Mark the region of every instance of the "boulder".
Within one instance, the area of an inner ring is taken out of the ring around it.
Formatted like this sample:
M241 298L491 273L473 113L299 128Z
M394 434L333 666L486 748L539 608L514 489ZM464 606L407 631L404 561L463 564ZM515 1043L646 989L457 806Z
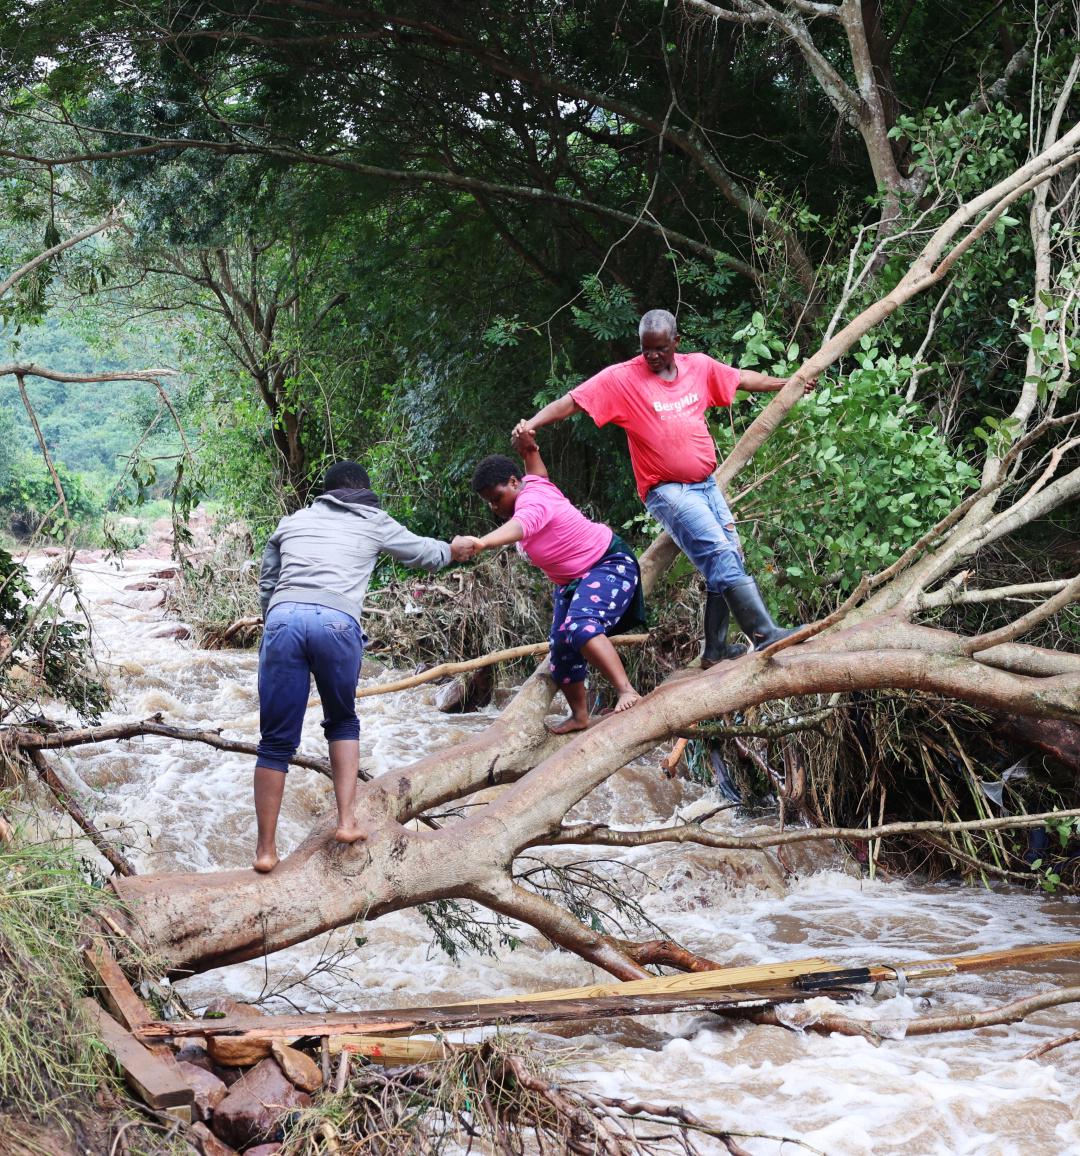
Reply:
M219 996L209 1003L204 1010L202 1019L216 1019L232 1017L239 1017L262 1016L266 1014L262 1009L257 1006L239 1001L227 996Z
M320 1067L309 1056L279 1040L273 1040L271 1044L271 1053L290 1082L302 1091L310 1093L318 1090L323 1085L323 1075Z
M178 1061L177 1066L182 1079L195 1093L194 1105L196 1118L204 1121L209 1119L217 1106L227 1095L228 1089L225 1083L210 1071L201 1066L183 1061Z
M277 1134L280 1120L285 1114L310 1106L311 1096L297 1090L284 1074L275 1060L269 1058L262 1061L244 1075L235 1083L215 1110L213 1124L215 1135L240 1149L259 1143L265 1143Z
M214 1064L226 1068L250 1067L270 1055L270 1042L265 1040L253 1041L235 1037L221 1036L209 1036L207 1040L207 1053ZM203 1011L203 1018L212 1020L221 1018L262 1016L266 1013L256 1006L238 1001L228 996L221 996L210 1002ZM228 1077L223 1075L226 1083L230 1083Z
M244 1156L276 1156L283 1150L280 1143L275 1142L273 1143L259 1145L246 1149Z

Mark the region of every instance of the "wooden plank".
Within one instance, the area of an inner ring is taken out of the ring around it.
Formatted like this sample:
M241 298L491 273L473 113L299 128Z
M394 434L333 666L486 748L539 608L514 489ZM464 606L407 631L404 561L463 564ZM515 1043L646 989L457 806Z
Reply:
M627 997L641 994L688 995L734 988L743 991L750 991L760 987L776 988L801 975L834 969L835 965L823 959L815 958L789 962L736 967L621 982L617 981L574 988L554 989L510 997L487 998L437 1006L457 1008L471 1008L499 1004L521 1004L552 1000L601 998L611 996Z
M831 986L885 982L896 979L898 972L902 972L908 981L965 973L973 973L1049 960L1080 957L1080 941L1068 941L1059 943L1027 946L969 955L910 961L893 965L877 964L808 974L796 980L796 985L803 990L818 990Z
M1035 945L965 956L956 956L934 961L913 961L907 966L913 969L931 962L953 965L958 972L964 973L990 970L1048 960L1080 957L1080 940L1053 944Z
M153 1020L145 1005L131 986L105 942L99 938L95 938L84 951L84 959L96 979L99 992L108 1009L120 1024L129 1030L134 1030Z
M343 1051L349 1051L378 1063L387 1065L430 1062L447 1058L462 1047L442 1041L360 1035L345 1035L329 1039L329 1053L336 1055Z
M512 1003L486 1004L473 1010L469 1005L340 1013L254 1017L240 1016L211 1020L153 1022L140 1029L139 1038L147 1042L166 1037L180 1039L190 1035L235 1037L254 1040L308 1036L333 1038L344 1035L382 1035L419 1034L494 1025L509 1025L634 1015L663 1014L674 1011L715 1010L801 1000L809 997L790 988L779 990L729 991L668 995L611 996L585 1000L537 1001L527 1004Z
M167 1110L190 1122L191 1105L194 1101L194 1091L178 1075L174 1067L152 1053L127 1031L91 998L83 998L80 1003L116 1061L127 1083L140 1098L151 1107L161 1110Z

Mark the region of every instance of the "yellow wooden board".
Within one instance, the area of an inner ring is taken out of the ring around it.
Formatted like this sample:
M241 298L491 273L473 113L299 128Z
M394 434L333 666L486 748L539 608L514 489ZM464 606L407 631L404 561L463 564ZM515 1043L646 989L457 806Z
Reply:
M783 963L745 966L637 980L550 990L523 995L494 997L434 1006L460 1008L469 1008L491 1004L514 1004L553 1000L586 999L610 996L663 995L697 993L734 989L750 991L760 987L783 986L784 982L800 976L833 969L836 965L824 959L813 958Z

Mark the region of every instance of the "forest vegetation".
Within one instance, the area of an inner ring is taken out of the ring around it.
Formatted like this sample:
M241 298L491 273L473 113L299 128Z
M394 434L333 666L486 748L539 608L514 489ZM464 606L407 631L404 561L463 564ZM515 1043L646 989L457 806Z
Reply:
M783 820L864 842L889 822L978 823L989 815L979 782L998 781L1022 745L1040 769L1009 792L1014 825L899 835L879 847L883 865L1072 892L1080 754L1080 430L1078 426L1078 17L1074 6L901 0L543 0L531 4L401 3L0 0L0 248L1 286L0 509L33 506L42 531L69 545L74 526L95 512L166 495L180 518L207 498L250 528L254 552L281 514L305 504L333 459L363 460L392 513L418 532L446 537L488 525L467 484L477 458L506 450L511 425L607 364L634 355L637 317L649 307L677 311L683 347L792 380L780 394L712 412L723 481L739 520L749 564L780 617L812 625L790 642L690 678L663 681L692 655L672 640L696 637L701 594L696 577L636 501L622 434L578 419L544 432L544 456L564 491L641 547L657 642L673 642L639 705L566 742L543 730L553 688L538 672L482 735L361 786L360 811L376 832L344 869L326 821L269 877L135 875L112 859L128 935L174 975L258 956L350 922L422 903L471 903L524 924L622 980L709 961L608 935L514 873L527 848L685 842L724 851L748 845L700 824L632 833L565 821L569 810L629 760L680 733L717 742L747 793L772 797ZM47 748L101 740L91 729L49 733L49 694L97 723L108 698L87 657L83 628L55 609L70 572L35 596L18 561L0 553L1 687L12 767L40 775ZM508 789L431 830L427 814L500 782ZM1060 842L1060 856L1034 855L1025 826ZM135 719L121 733L155 733ZM320 894L317 913L296 898Z

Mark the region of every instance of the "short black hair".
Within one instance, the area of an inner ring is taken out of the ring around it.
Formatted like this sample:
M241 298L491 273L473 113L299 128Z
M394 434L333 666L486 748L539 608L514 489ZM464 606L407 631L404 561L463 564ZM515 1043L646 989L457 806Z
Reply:
M370 489L370 478L365 468L355 461L346 460L336 463L327 469L323 479L322 493L326 493L341 489L351 490L360 489Z
M512 478L523 478L523 469L514 460L504 455L494 454L482 459L475 467L471 483L473 492L478 494L497 485L506 483Z

